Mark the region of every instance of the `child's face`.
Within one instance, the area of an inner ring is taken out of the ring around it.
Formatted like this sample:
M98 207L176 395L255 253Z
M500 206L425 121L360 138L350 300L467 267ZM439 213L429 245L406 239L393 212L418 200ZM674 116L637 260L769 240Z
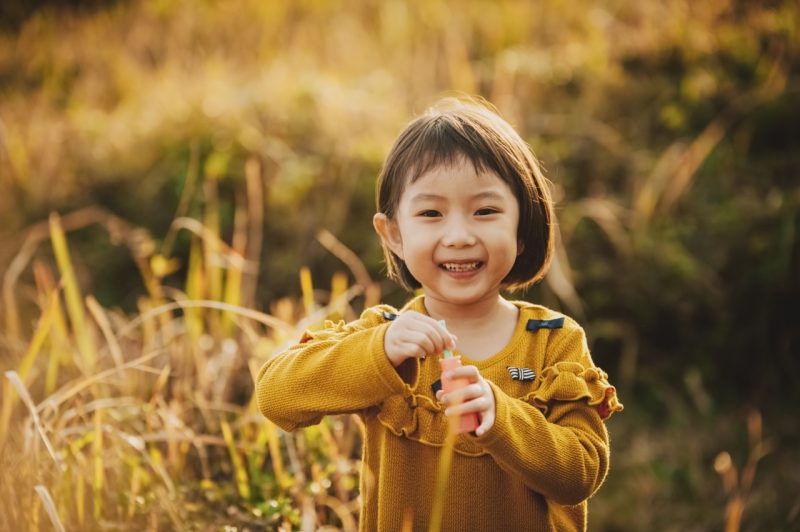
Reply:
M404 260L411 273L423 286L426 296L454 304L476 303L498 295L503 280L511 270L518 255L517 229L519 221L519 207L511 188L492 171L477 172L469 160L461 158L452 165L435 167L407 186L401 196L394 220L385 219L381 223L376 215L376 229L395 254Z

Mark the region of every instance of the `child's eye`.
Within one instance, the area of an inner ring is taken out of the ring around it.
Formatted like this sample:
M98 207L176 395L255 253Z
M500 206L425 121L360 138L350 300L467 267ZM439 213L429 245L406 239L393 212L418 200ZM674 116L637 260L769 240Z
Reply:
M498 210L493 208L488 207L486 208L482 208L478 210L477 210L475 214L481 216L486 216L494 214L496 214L499 212Z
M418 216L427 217L436 217L440 216L440 215L439 211L428 209L430 210L425 210L418 213Z

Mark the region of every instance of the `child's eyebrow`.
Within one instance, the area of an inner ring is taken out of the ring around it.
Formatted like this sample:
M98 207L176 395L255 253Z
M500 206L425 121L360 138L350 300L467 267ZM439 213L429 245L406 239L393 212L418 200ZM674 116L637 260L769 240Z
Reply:
M435 194L425 193L418 193L411 197L411 202L426 201L430 201L445 200L444 196L439 195Z
M503 196L497 192L491 191L485 191L476 194L472 196L472 199L481 199L498 200L502 200Z
M441 195L428 193L418 193L411 197L411 201L415 202L420 201L435 201L446 200L447 198ZM474 194L469 198L472 200L482 200L486 199L491 200L502 200L503 197L500 193L492 191L485 191Z

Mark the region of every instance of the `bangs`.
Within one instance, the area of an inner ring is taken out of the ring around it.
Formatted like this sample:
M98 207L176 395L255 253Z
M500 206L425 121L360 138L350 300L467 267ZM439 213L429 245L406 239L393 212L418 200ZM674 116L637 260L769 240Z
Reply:
M449 117L441 116L425 124L414 142L403 155L398 162L400 167L406 168L406 176L407 184L415 182L424 174L437 167L448 167L456 165L465 159L471 163L476 173L492 170L498 173L497 164L493 164L489 159L489 147L472 128L465 124L456 122Z

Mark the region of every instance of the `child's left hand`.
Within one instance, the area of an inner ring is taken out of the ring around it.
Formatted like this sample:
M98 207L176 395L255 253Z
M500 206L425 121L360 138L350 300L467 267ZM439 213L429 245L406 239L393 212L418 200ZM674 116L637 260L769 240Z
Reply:
M494 424L496 407L493 393L490 387L474 365L467 365L451 370L449 378L465 378L469 380L470 384L462 388L446 394L441 390L436 392L436 399L446 407L445 415L459 415L471 412L477 412L481 423L475 431L478 436L485 434Z

